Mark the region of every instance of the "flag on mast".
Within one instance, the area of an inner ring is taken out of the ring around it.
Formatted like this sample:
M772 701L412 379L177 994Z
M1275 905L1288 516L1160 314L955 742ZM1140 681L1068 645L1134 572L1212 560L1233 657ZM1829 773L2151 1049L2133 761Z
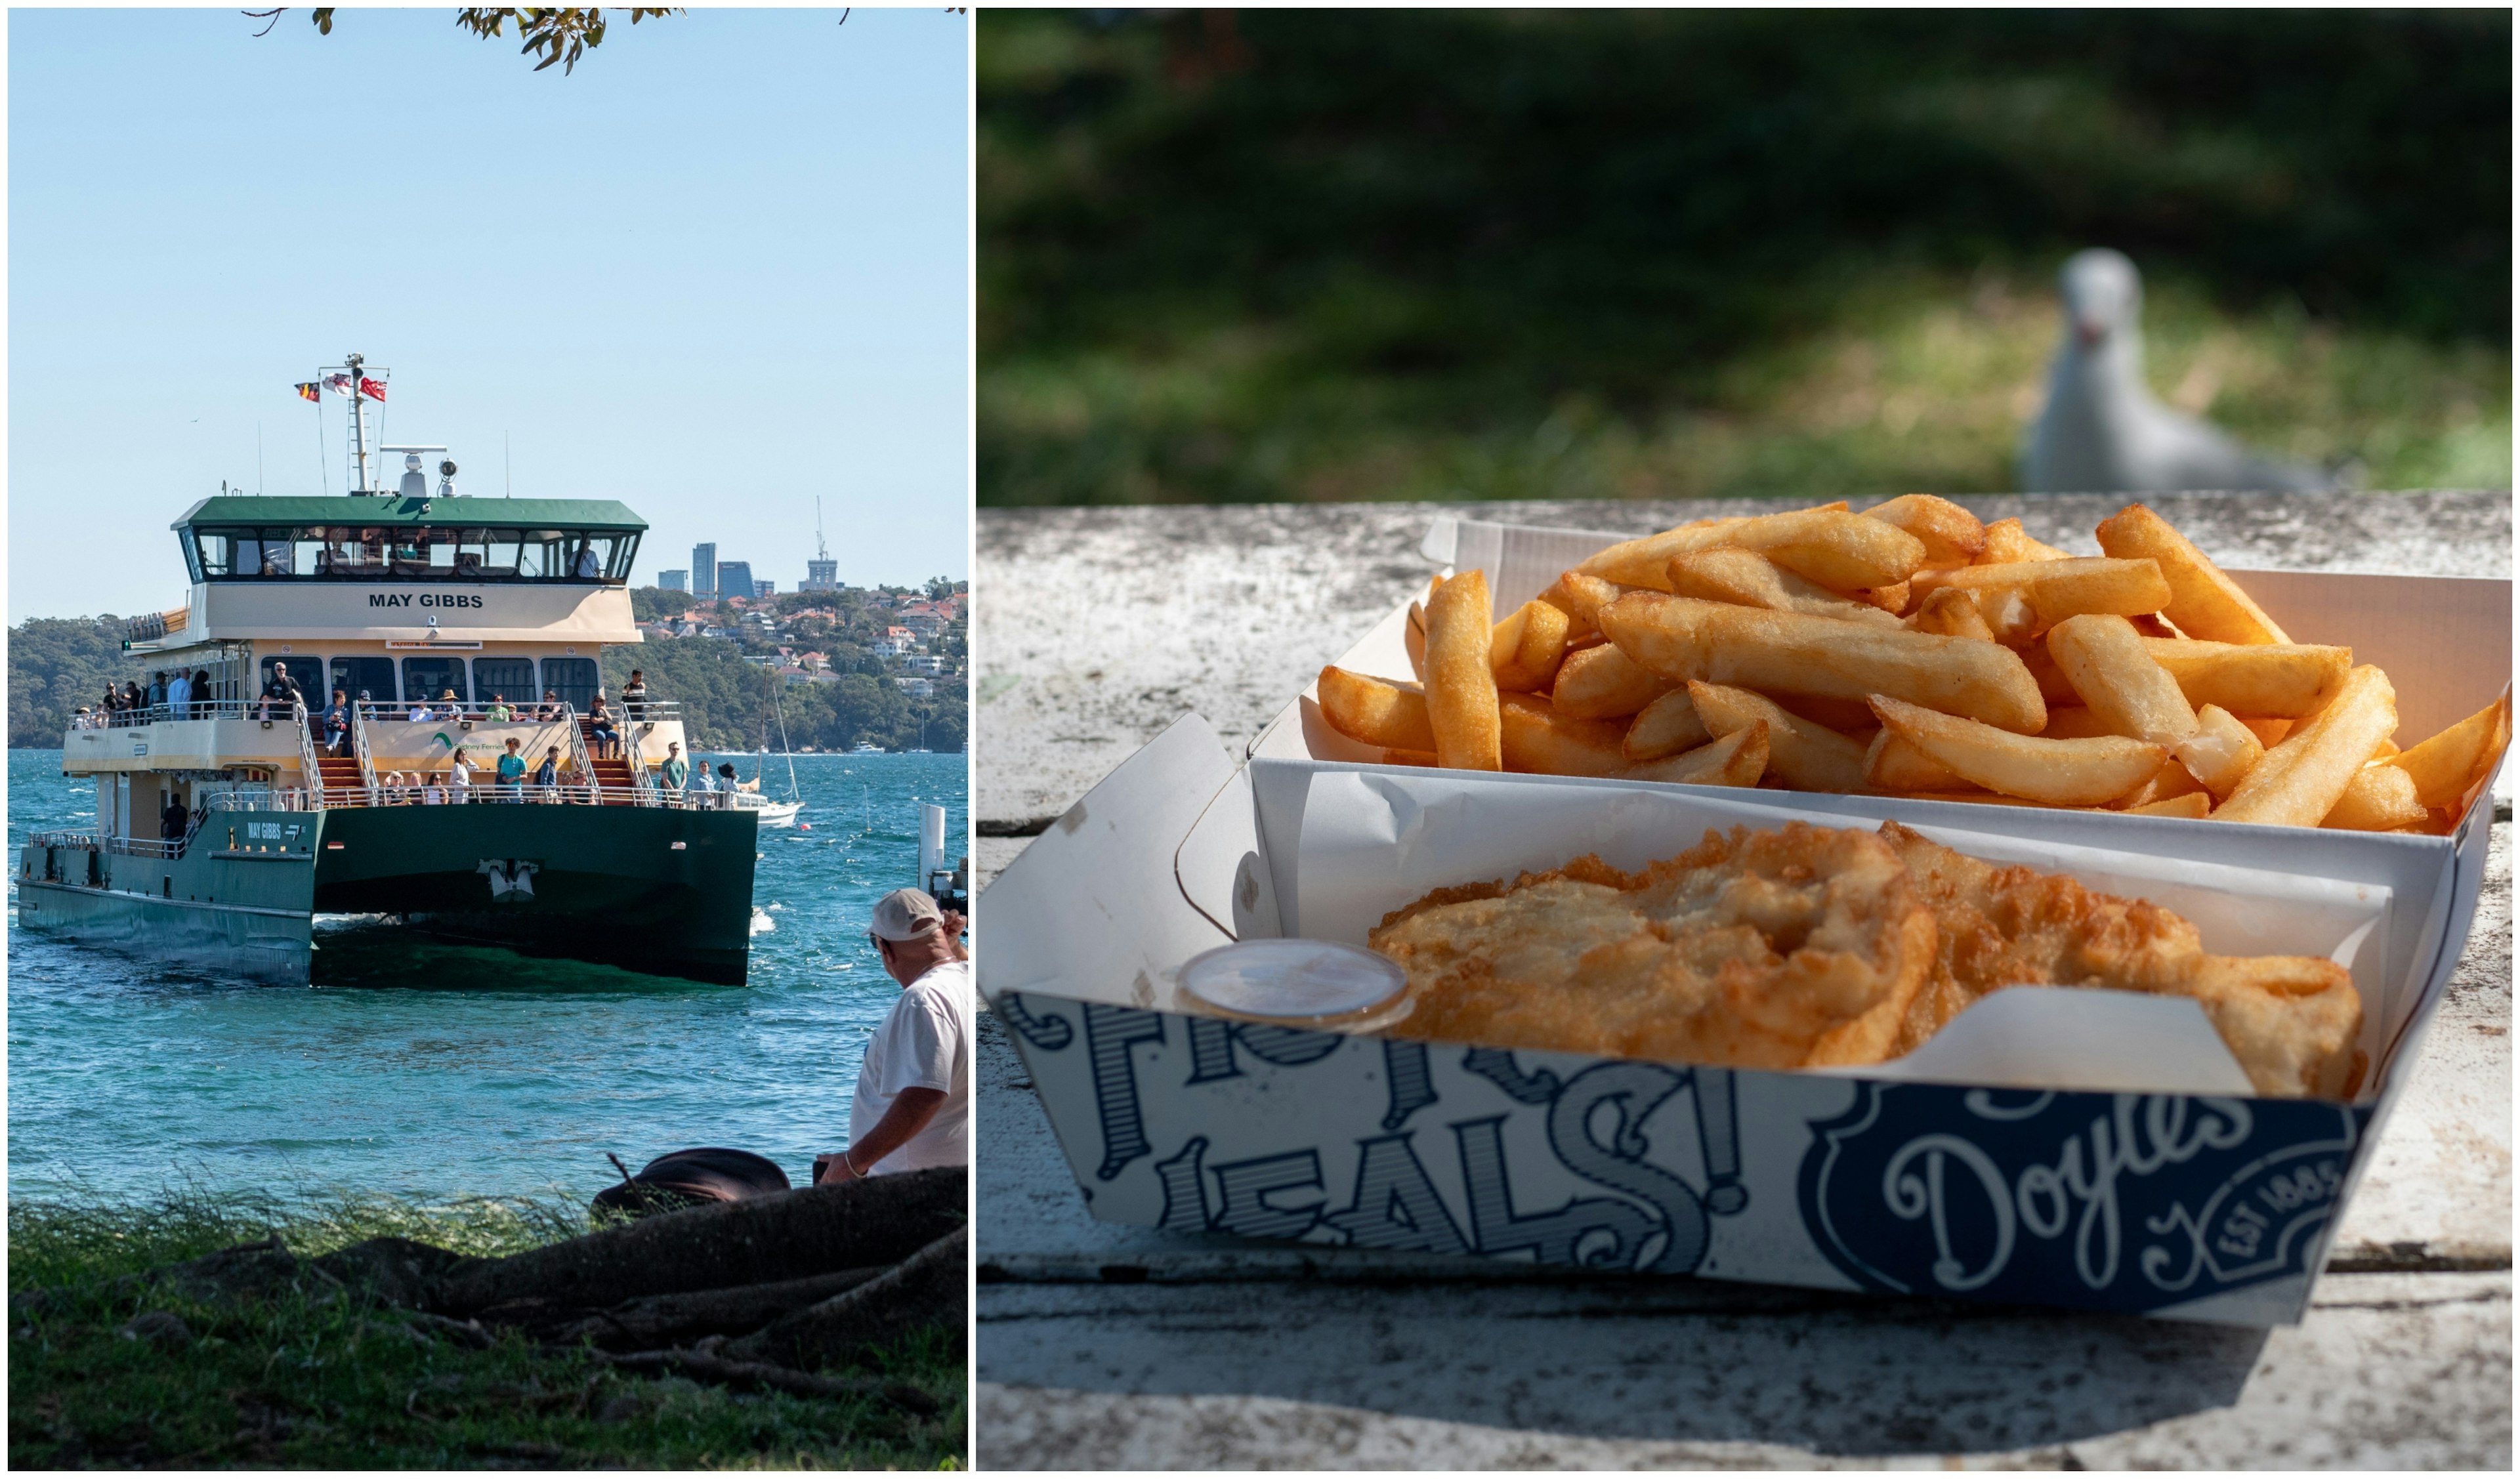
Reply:
M345 397L353 396L352 379L347 373L337 373L326 376L322 383L337 393Z
M294 387L297 394L307 401L320 403L321 386L319 382L298 382Z
M362 376L358 381L360 393L368 398L382 402L385 401L385 383L381 380Z

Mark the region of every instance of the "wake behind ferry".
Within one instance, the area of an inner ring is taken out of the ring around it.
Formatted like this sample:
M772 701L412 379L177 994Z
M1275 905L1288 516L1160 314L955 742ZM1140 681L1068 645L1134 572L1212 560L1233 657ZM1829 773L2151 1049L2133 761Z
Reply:
M205 498L173 524L192 584L184 606L137 619L126 649L191 688L181 700L84 715L64 739L65 774L95 779L98 810L93 831L37 833L21 852L20 923L284 983L316 979L316 915L387 915L432 934L718 983L745 980L758 816L727 794L669 790L651 772L685 736L672 700L600 698L600 650L640 642L626 584L646 524L619 502L458 497L448 480L431 493L414 456L399 494ZM513 740L527 768L524 784L498 784L496 764ZM453 784L458 752L472 760L478 784ZM530 784L549 757L555 783Z

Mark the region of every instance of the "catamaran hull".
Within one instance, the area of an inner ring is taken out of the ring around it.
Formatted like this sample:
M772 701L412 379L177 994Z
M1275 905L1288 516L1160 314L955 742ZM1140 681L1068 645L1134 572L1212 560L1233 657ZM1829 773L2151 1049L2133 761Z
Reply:
M183 859L161 859L31 844L22 852L20 923L161 959L178 959L265 980L304 983L320 975L320 953L311 948L314 915L387 915L443 937L723 984L745 981L756 829L747 814L641 807L478 805L214 815Z

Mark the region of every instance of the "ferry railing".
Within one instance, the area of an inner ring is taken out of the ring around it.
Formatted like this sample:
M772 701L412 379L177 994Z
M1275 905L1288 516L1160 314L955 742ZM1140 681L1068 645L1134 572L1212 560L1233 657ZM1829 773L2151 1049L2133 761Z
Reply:
M99 845L97 836L93 833L67 831L39 831L30 836L28 845L47 848L57 847L94 849Z
M689 793L651 788L644 796L630 787L558 784L547 786L528 784L506 786L494 782L457 787L444 782L440 773L432 773L429 782L419 784L326 788L319 799L309 788L275 788L267 791L221 793L211 798L213 811L303 811L408 805L567 804L637 804L684 810L729 810L727 793Z
M140 727L157 723L221 719L279 718L264 712L266 705L259 699L244 700L194 700L180 705L157 704L134 709L93 710L84 715L73 714L71 730Z
M321 769L306 708L302 702L294 702L292 706L292 721L296 726L299 743L301 774L318 806L323 805L324 791Z
M588 745L578 716L571 705L562 704L562 712L568 743L572 774L583 779L591 793L599 784L591 750Z
M352 706L352 743L363 786L371 789L377 786L378 781L366 731L364 705L354 702Z

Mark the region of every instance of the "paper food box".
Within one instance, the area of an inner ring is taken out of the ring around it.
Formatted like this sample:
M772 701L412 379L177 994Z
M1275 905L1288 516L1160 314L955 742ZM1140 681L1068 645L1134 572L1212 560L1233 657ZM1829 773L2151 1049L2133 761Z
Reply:
M1326 728L1302 696L1237 761L1202 720L1188 716L1116 769L999 876L982 912L981 988L1015 1039L1090 1209L1103 1221L1330 1245L1475 1255L1794 1285L2055 1305L2258 1325L2295 1322L2466 939L2486 860L2491 798L2476 795L2449 837L2379 834L1940 802L1386 767ZM1991 993L1905 1058L1845 1070L1763 1071L1419 1041L1369 1030L1320 1030L1222 1015L1179 988L1184 964L1230 942L1298 937L1359 945L1380 918L1439 886L1510 877L1590 853L1631 870L1736 825L1875 826L1892 818L1972 857L2033 866L2182 913L2214 954L2325 955L2348 968L2362 997L2367 1069L2351 1102L2260 1097L2193 1001L2097 990L2017 989ZM2396 683L2405 738L2428 735L2491 702L2510 677L2508 582L2233 571L2295 640L2350 645ZM1429 537L1430 556L1487 569L1501 608L1528 598L1610 536L1448 522ZM1339 664L1403 675L1405 605L1384 617Z

